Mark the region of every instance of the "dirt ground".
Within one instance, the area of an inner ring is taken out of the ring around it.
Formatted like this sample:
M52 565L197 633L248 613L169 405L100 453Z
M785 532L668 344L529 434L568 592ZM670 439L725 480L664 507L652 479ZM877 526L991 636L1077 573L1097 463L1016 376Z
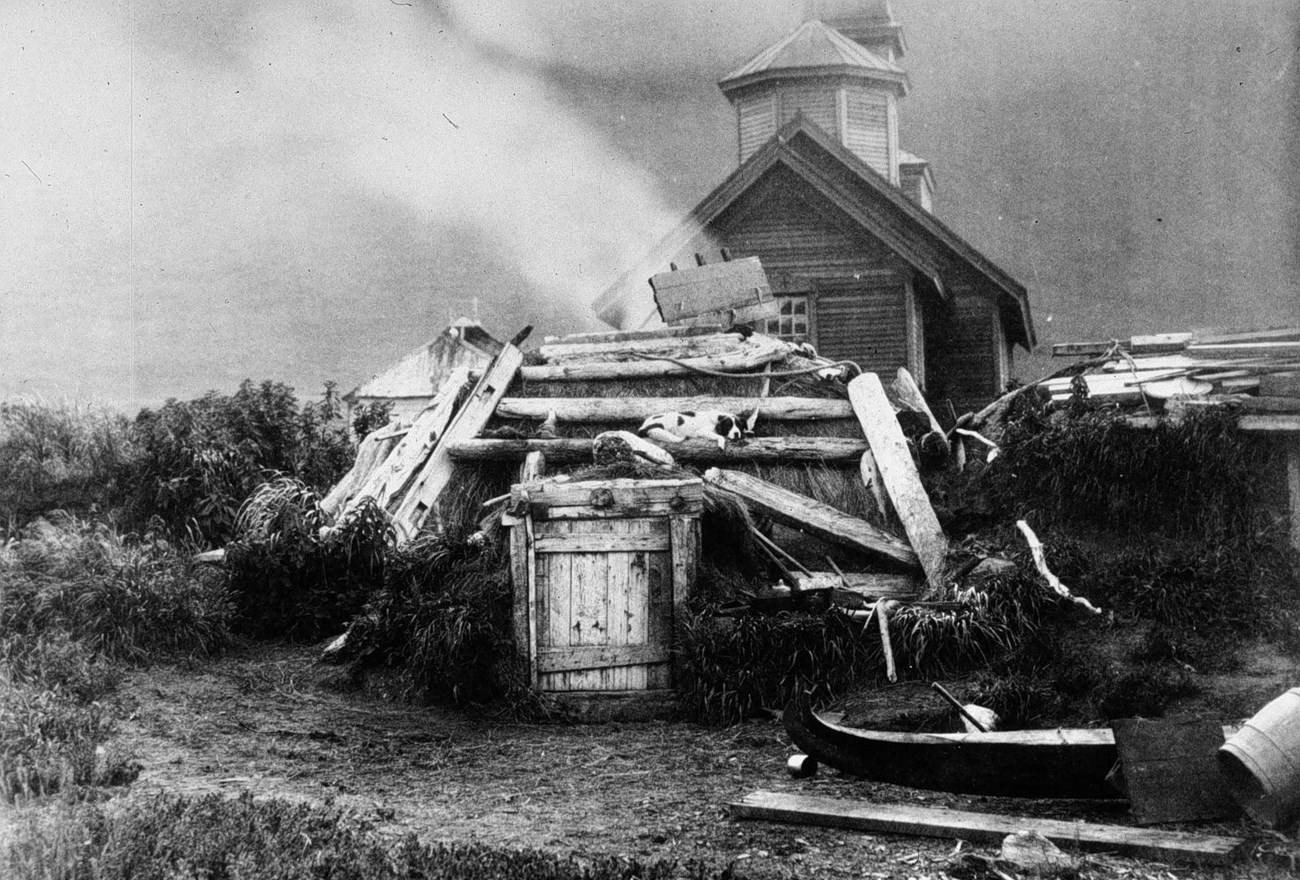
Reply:
M792 749L778 720L760 720L721 730L664 722L579 725L528 725L503 722L472 712L406 706L373 696L322 689L314 651L303 646L245 647L216 662L138 670L130 674L122 694L127 716L109 747L130 755L142 768L133 791L226 792L334 802L358 812L387 834L413 833L427 842L474 841L584 856L601 854L730 865L738 877L939 877L952 870L955 841L886 836L732 819L727 804L760 789L1109 822L1125 822L1123 805L964 798L867 783L824 770L811 780L791 779L784 766ZM1098 868L1104 875L1165 877L1204 873L1103 857ZM1282 875L1254 861L1233 873ZM992 849L963 845L962 850L995 854ZM1242 830L1232 825L1212 829L1222 834Z

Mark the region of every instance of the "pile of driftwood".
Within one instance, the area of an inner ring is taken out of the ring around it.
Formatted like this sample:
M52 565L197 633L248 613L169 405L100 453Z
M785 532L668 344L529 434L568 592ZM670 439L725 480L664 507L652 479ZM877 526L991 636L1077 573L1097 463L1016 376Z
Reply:
M1065 402L1074 393L1099 402L1169 408L1236 404L1246 413L1300 413L1300 327L1265 331L1209 334L1175 333L1091 343L1066 343L1053 346L1053 357L1084 357L1074 374L1048 379L1044 384L1055 402Z

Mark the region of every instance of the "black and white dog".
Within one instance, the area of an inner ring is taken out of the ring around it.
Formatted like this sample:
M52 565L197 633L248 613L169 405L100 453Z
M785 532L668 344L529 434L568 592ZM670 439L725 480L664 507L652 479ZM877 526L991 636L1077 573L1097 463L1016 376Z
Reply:
M665 442L679 443L689 437L709 438L716 441L720 449L724 449L728 440L740 440L744 433L744 422L735 415L718 411L684 411L663 413L647 418L638 430L639 436Z

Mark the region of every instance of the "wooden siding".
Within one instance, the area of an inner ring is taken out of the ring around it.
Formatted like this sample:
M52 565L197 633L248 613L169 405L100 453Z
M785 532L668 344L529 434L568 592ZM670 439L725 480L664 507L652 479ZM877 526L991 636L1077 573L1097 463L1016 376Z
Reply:
M998 312L992 301L986 297L975 294L957 294L951 305L952 316L948 324L943 356L946 376L945 395L951 399L957 412L975 411L991 401L1001 390L1001 382L998 373L998 340L993 337Z
M737 102L739 159L742 163L768 140L777 130L775 94L768 92L743 98Z
M848 149L885 177L891 177L891 138L890 133L891 111L889 99L887 95L859 86L849 86L845 88L846 118L846 128L843 142ZM893 156L897 149L895 144Z
M839 137L837 89L824 83L797 83L783 86L779 92L781 125L791 121L799 113L816 124L833 137Z
M856 362L865 370L890 375L901 366L909 366L906 288L901 286L883 288L849 287L827 290L816 295L814 306L817 348L819 353L833 359L847 358Z
M693 242L672 258L681 265L689 263L695 250L724 245L737 257L754 255L760 258L775 292L788 294L810 292L812 279L850 279L856 276L883 276L887 281L910 275L910 269L881 242L853 226L847 217L835 220L836 209L828 205L817 207L790 191L792 175L788 172L776 172L755 188L712 230L714 243Z

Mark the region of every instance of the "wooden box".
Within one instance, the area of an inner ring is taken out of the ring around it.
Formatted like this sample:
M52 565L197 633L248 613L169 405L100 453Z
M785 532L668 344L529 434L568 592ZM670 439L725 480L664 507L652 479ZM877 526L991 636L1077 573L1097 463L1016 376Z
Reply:
M615 702L631 698L671 696L671 655L675 609L683 603L694 580L699 546L699 519L703 506L703 485L699 479L636 480L620 479L561 483L543 481L512 486L511 556L514 585L514 630L521 656L526 652L532 682L542 692Z

